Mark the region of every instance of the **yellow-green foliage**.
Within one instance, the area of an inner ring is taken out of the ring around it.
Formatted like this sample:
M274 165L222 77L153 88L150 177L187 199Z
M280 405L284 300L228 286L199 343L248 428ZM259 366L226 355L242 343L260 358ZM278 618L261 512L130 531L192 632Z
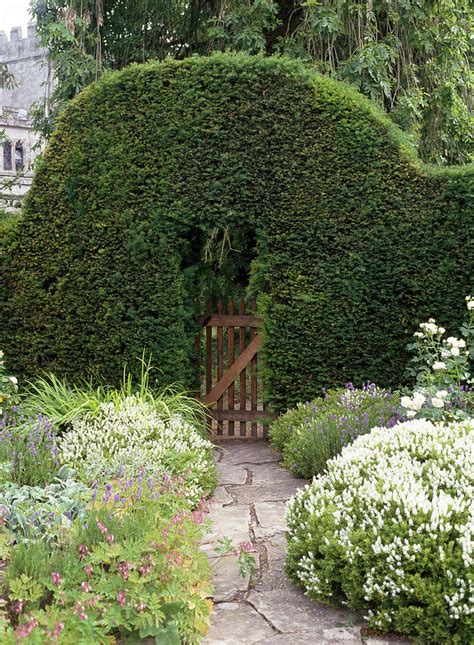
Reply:
M9 295L2 341L18 372L31 375L41 367L76 377L91 369L113 382L119 382L123 363L148 349L162 371L163 382L193 380L195 321L208 295L225 295L248 284L260 295L260 309L265 319L265 349L270 400L280 409L318 394L322 386L369 379L387 386L401 382L406 361L404 347L416 323L432 315L459 322L473 272L473 167L440 174L422 169L394 126L368 102L348 87L316 75L296 61L239 55L216 56L135 66L107 76L81 93L64 112L38 169L17 236L8 252L6 280Z

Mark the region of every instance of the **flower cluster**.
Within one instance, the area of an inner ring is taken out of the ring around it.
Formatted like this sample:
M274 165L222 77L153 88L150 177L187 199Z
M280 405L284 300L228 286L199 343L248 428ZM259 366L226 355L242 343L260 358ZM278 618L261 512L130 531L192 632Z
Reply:
M474 421L444 424L418 419L398 424L389 432L384 428L377 428L342 451L341 455L328 463L327 472L299 491L289 503L287 514L289 550L287 569L291 577L315 600L345 603L357 610L363 610L372 626L382 630L403 632L424 642L467 642L474 609L471 600L474 587L468 575L474 562L473 545L474 521Z
M18 388L18 381L16 377L6 374L4 363L4 352L0 350L0 415L4 412L3 408L6 404L7 409L16 403Z
M273 424L270 430L271 442L282 451L284 463L295 475L309 478L324 470L327 460L335 456L347 445L376 426L391 427L400 419L397 408L400 399L389 391L377 387L372 383L365 384L362 388L355 388L352 383L348 383L345 388L327 392L324 398L314 400L289 411Z
M412 396L403 396L401 400L401 413L408 418L428 418L434 420L461 420L474 415L474 394L471 389L472 381L472 361L474 357L474 297L468 295L466 299L468 311L468 319L460 329L462 337L449 336L443 339L446 329L437 325L434 319L419 325L420 331L414 332L415 342L407 347L415 353L408 373L416 379L417 384Z
M115 472L120 469L133 475L138 470L148 470L150 474L158 472L167 473L172 476L182 476L186 479L188 500L196 502L212 489L215 483L215 468L212 458L212 444L201 436L197 430L177 415L163 419L151 405L133 396L129 396L117 405L110 403L101 404L95 418L78 418L72 424L72 428L62 439L59 446L61 461L90 473L105 472Z

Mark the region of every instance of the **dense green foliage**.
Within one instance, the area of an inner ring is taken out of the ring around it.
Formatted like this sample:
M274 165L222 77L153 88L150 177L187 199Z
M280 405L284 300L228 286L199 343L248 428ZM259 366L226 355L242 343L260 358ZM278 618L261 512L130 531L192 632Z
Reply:
M369 626L380 631L402 633L419 645L463 645L471 642L474 629L472 610L472 545L470 541L474 484L474 423L472 419L461 423L433 423L423 418L395 425L392 429L378 428L344 448L340 456L328 462L327 472L299 490L289 503L287 512L288 544L287 573L314 601L337 605L342 604L362 613L369 620Z
M259 309L265 319L264 346L270 400L280 409L318 395L322 386L371 380L389 386L401 382L406 363L405 344L417 322L432 315L459 324L474 271L473 199L474 167L427 175L400 140L400 132L367 101L346 86L316 75L288 59L221 55L137 66L106 76L75 99L62 116L35 177L18 230L4 262L9 295L1 334L16 371L32 375L41 367L80 378L91 369L112 384L120 381L123 363L149 350L160 370L163 383L193 380L195 323L207 298L250 286L249 294L259 294Z
M225 50L272 54L279 53L302 58L320 72L348 82L384 107L403 128L410 132L419 147L423 159L439 163L461 163L473 158L473 49L474 10L471 0L420 0L414 3L403 0L235 0L198 0L194 2L150 0L32 0L32 13L36 20L43 43L49 48L57 81L45 120L43 105L38 112L38 121L44 132L48 132L58 108L106 70L121 69L131 63L171 57L183 58L192 54L206 54L216 50Z
M366 384L360 389L355 389L351 383L344 388L328 391L324 397L319 397L311 402L301 403L278 418L270 427L270 443L281 451L284 465L296 476L309 479L323 472L329 459L338 455L344 447L377 426L382 427L391 427L400 420L398 413L399 397L386 390L378 388L373 384Z

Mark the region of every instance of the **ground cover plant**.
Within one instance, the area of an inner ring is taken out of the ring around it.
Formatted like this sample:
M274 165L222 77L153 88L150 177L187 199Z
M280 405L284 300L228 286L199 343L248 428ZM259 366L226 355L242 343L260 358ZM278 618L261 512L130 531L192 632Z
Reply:
M416 419L395 425L392 429L377 428L343 449L341 455L328 462L326 473L298 492L287 508L288 548L287 571L293 581L304 589L312 599L335 605L342 603L364 612L371 626L379 630L402 632L420 643L469 643L473 633L472 580L473 548L471 536L474 517L474 423L472 419L461 422L436 423L423 419Z
M126 375L121 389L71 386L51 375L30 384L30 392L17 399L16 380L5 376L10 395L4 397L4 411L0 421L0 558L8 564L1 587L0 636L2 643L32 642L115 642L120 637L131 643L152 636L159 643L198 643L207 631L212 594L208 561L198 549L204 526L205 496L212 492L216 479L211 443L204 437L203 408L178 391L156 391L150 386L148 365L137 385ZM246 567L252 557L242 549L236 551L240 565ZM40 412L45 407L52 418Z
M327 461L341 452L342 448L352 442L358 437L369 432L374 427L379 426L392 427L400 418L398 410L399 404L399 397L386 390L378 388L373 384L368 384L359 389L355 388L351 383L344 388L328 391L325 395L310 402L301 403L295 408L288 411L274 422L270 428L270 443L282 452L284 465L296 476L310 478L322 472L325 468Z
M402 134L368 101L341 83L320 76L298 61L267 57L223 54L139 65L106 75L79 95L64 110L36 172L20 221L2 257L6 300L0 338L15 373L32 379L43 368L76 381L91 372L118 387L124 365L145 349L159 357L162 384L181 381L187 390L195 388L195 335L208 297L224 298L246 289L249 297L258 296L258 312L264 319L263 344L269 400L278 411L319 395L322 388L369 380L391 388L403 382L409 335L418 322L432 315L459 325L463 314L462 298L469 291L473 274L473 167L437 171L421 167Z

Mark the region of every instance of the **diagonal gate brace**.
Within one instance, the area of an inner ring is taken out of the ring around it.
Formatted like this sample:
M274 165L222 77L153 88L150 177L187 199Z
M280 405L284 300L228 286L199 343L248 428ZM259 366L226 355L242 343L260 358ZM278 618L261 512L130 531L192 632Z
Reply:
M224 374L222 377L212 389L204 398L204 404L209 405L217 402L224 393L240 373L241 373L256 354L261 345L262 339L261 335L257 334L251 342Z

